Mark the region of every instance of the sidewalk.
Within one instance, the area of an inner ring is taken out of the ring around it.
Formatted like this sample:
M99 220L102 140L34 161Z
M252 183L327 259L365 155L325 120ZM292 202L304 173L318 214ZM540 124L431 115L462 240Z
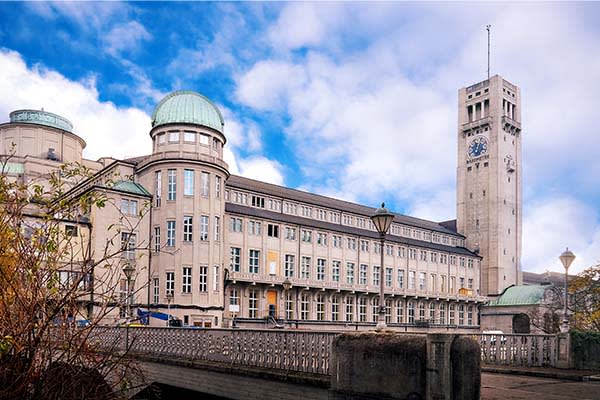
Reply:
M541 367L521 367L497 365L482 365L482 372L502 374L513 375L518 375L556 379L578 381L600 381L600 371L587 370L564 369Z

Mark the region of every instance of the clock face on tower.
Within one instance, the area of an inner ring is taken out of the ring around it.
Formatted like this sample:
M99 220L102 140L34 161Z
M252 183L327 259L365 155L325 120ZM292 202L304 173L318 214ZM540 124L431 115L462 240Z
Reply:
M475 158L483 155L487 153L488 145L487 140L484 136L480 136L473 139L469 145L468 150L468 154L471 158Z

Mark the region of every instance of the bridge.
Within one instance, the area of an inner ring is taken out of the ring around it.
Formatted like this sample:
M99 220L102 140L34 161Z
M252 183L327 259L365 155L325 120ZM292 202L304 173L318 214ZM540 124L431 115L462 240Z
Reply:
M139 363L145 373L146 384L158 383L233 399L357 399L361 398L404 399L429 399L442 400L479 398L480 362L487 364L557 367L561 361L561 337L554 335L481 335L427 334L415 335L390 332L349 333L293 330L206 329L134 327L111 327L98 330L93 336L105 346L125 351Z

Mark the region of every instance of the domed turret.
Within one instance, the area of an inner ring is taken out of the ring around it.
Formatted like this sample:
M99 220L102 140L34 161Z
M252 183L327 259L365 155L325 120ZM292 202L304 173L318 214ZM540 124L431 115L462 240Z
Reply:
M223 134L224 122L222 115L217 107L206 97L196 92L190 91L177 91L168 95L162 99L155 109L152 116L152 127L168 124L195 124L209 127Z

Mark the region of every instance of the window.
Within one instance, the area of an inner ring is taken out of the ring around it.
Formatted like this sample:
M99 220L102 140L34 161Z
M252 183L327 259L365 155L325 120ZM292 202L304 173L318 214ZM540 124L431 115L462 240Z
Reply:
M396 323L403 323L404 321L404 302L401 300L397 300L396 303Z
M257 221L248 221L248 234L251 235L261 235L261 222Z
M128 260L135 260L136 237L136 233L126 232L121 232L121 251L122 249L121 257Z
M221 193L222 179L220 176L215 176L215 196L216 198L220 198L221 197Z
M469 289L473 289L473 278L469 278L468 281L468 287Z
M293 300L291 292L286 294L285 307L286 319L290 320L294 318L293 311Z
M190 267L183 267L182 293L191 293L192 281L192 268Z
M391 256L393 255L393 249L394 251L393 245L386 245L386 255Z
M179 142L179 132L177 131L173 131L169 132L169 142Z
M241 248L234 247L230 247L230 268L235 272L240 272L241 270Z
M448 324L452 325L455 324L455 306L454 304L450 304L449 309L449 319Z
M300 316L302 320L308 320L309 318L309 297L307 293L303 292L301 296L301 303Z
M73 237L78 235L78 227L74 225L65 225L65 235L71 237Z
M416 249L409 248L409 258L412 259L416 259Z
M218 291L219 289L220 276L219 271L219 266L214 266L213 269L213 291Z
M345 319L348 323L349 322L353 321L354 305L354 298L351 296L346 296L345 301Z
M312 240L312 231L306 230L302 230L302 241L305 242L310 243Z
M251 204L253 207L264 208L265 206L265 201L264 197L256 196L257 195L252 195L251 200Z
M204 198L209 196L209 183L210 185L209 178L209 173L205 172L201 172L201 194Z
M237 288L231 288L230 291L229 304L235 306L239 306L239 294Z
M338 321L339 319L339 296L333 296L331 300L331 320L334 321Z
M166 295L173 296L174 294L174 285L175 281L174 272L166 272Z
M260 250L249 250L249 273L255 273L255 274L259 273Z
M369 242L366 240L361 240L360 243L360 250L366 252L370 251L369 250Z
M237 218L231 217L230 220L230 231L233 232L242 232L243 223L241 218Z
M186 242L191 242L193 237L192 232L193 234L193 229L192 216L184 216L183 219L183 241Z
M120 210L122 214L136 216L137 214L137 201L135 200L121 199L121 205Z
M469 268L473 268L474 263L473 260L474 259L468 259L467 262L467 267Z
M429 319L432 324L435 320L435 303L431 302L429 305Z
M419 290L425 290L426 288L426 273L424 272L420 272L419 275Z
M325 276L326 260L324 259L317 259L317 280L325 280Z
M388 287L392 287L392 274L393 269L388 267L386 267L385 270L385 286Z
M446 307L445 303L440 303L439 306L439 323L442 324L446 324Z
M398 269L397 272L397 276L398 288L400 288L400 289L404 288L404 270L400 269Z
M208 239L208 233L209 217L204 215L202 215L200 219L200 240L203 241L207 241Z
M199 291L202 292L207 292L208 269L208 267L206 266L200 266L199 271Z
M292 277L294 276L295 264L295 256L293 255L288 255L290 254L286 255L285 256L284 269L284 273L285 277Z
M458 324L460 325L464 325L464 305L462 304L461 303L458 307L459 320Z
M425 250L421 250L420 253L420 260L423 261L427 261L427 252Z
M185 142L195 142L196 140L196 132L184 131L184 137L183 135L184 141Z
M296 240L296 228L288 227L286 227L285 230L285 238L288 240Z
M445 275L441 275L441 286L440 290L443 294L447 289L446 288L446 277Z
M355 264L350 262L348 262L346 268L346 283L349 284L354 284L355 270Z
M373 266L372 275L372 285L377 286L379 286L380 282L380 267L378 266Z
M209 136L204 134L200 134L199 137L199 143L204 145L208 145L209 143Z
M430 288L429 286L430 291L434 291L435 292L437 287L436 274L430 274Z
M154 228L154 250L155 252L159 252L161 248L161 237L160 228L161 227L157 226L155 227Z
M167 198L170 202L176 200L176 170L174 169L169 169L168 172L168 194Z
M464 257L460 257L459 259L459 263L460 267L465 267L465 259Z
M421 320L421 321L425 319L425 305L422 301L420 304L419 302L419 320Z
M321 321L325 319L325 312L324 295L320 294L316 294L316 314L317 320Z
M378 318L379 308L379 300L377 297L373 297L371 300L371 312L372 322L377 322Z
M257 291L255 290L249 290L248 310L248 314L249 318L257 318L258 310L258 298Z
M302 256L301 263L301 278L304 279L309 279L310 277L311 258L306 256Z
M332 240L334 249L335 248L341 248L342 239L341 236L337 235L332 235Z
M348 238L347 241L347 246L349 250L356 250L356 239L352 238Z
M359 322L366 322L367 318L367 298L363 297L360 297L358 303L358 318Z
M362 285L367 285L367 274L368 266L365 264L361 264L359 267L359 284Z
M414 290L415 288L415 279L416 275L415 271L409 271L408 288Z
M166 135L164 134L159 134L158 137L158 141L159 145L161 145L165 143L166 141Z
M464 288L465 288L465 279L464 277L460 277L459 280L460 284L459 289Z
M438 259L438 253L434 252L431 252L430 254L430 258L431 262L436 263L437 263Z
M403 258L406 256L406 249L403 247L398 247L398 257Z
M340 280L340 276L341 262L339 261L332 261L332 281L337 282L341 281Z
M158 304L160 301L160 289L159 278L154 278L153 281L153 304Z
M270 237L278 238L279 236L279 225L269 224L268 223L267 235Z
M219 241L220 239L220 218L219 216L215 216L214 219L214 239L215 241Z
M155 200L155 205L156 207L160 207L161 203L162 189L162 172L160 171L156 171L155 174L155 192L154 196Z
M194 170L185 169L184 172L184 195L189 196L193 196L194 194Z
M413 324L415 319L415 306L414 302L410 301L408 303L408 322L409 324Z
M471 326L472 324L473 326L473 306L468 306L467 309L467 325Z
M328 234L319 232L318 234L317 232L317 244L324 246L328 245L327 244L327 235Z

